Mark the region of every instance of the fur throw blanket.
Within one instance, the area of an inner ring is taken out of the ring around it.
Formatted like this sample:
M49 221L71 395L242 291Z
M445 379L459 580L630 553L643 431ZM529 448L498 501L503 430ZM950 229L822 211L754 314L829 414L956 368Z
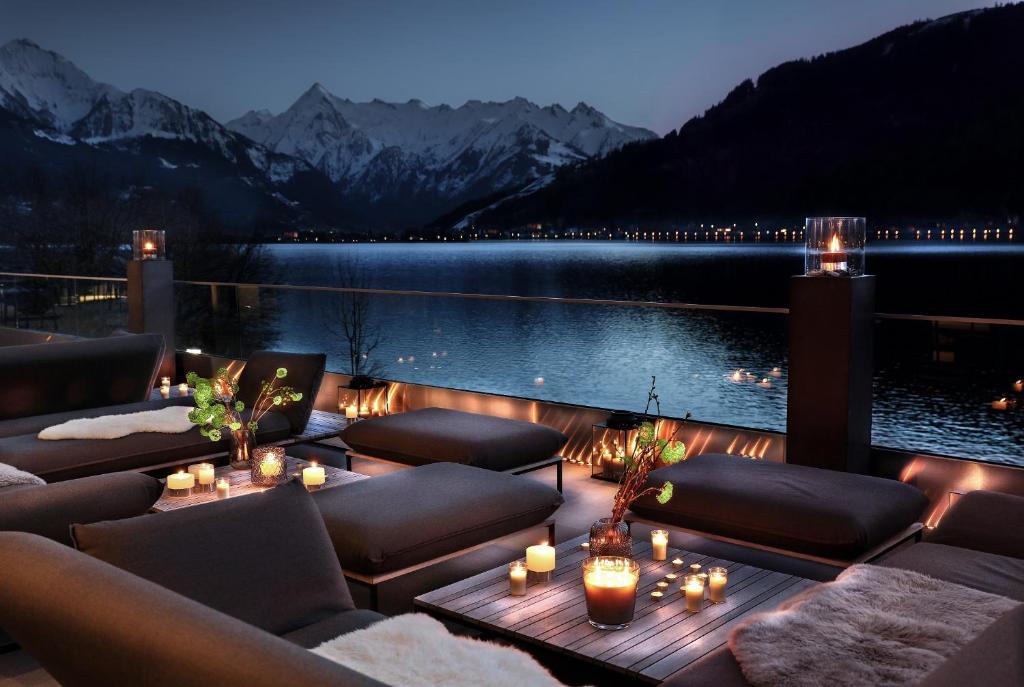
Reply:
M33 474L23 471L4 463L0 463L0 488L23 485L41 485L46 483L43 479Z
M192 407L184 406L170 406L159 410L77 419L43 429L38 435L38 439L47 440L80 439L115 439L142 432L153 432L173 434L186 432L195 426L187 417Z
M407 614L393 617L326 642L311 650L319 655L388 685L399 687L499 687L564 687L529 655L517 649L479 640L451 635L442 623L422 614Z
M842 573L835 582L813 587L785 602L777 611L752 616L733 631L728 643L747 680L757 687L808 687L899 686L916 684L1018 602L1007 598L939 580L913 571L870 565L854 565Z

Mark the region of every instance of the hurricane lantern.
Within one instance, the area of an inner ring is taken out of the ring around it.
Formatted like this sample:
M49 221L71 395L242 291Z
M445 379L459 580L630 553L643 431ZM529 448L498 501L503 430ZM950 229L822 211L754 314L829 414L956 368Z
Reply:
M166 259L165 250L165 231L157 229L133 230L132 236L133 260L162 260Z
M805 276L832 276L847 277L864 275L864 256L866 240L866 220L862 217L810 217L805 219Z

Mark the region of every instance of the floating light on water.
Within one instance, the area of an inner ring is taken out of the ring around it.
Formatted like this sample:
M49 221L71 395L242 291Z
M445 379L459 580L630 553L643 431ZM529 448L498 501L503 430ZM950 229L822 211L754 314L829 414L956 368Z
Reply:
M539 386L544 385L545 381L544 377L535 377L533 381L534 385L535 385Z
M770 373L771 376L776 378L780 378L782 377L782 373L781 368L777 367L773 367Z
M762 388L768 389L772 388L772 383L769 378L765 377L760 380L756 385Z

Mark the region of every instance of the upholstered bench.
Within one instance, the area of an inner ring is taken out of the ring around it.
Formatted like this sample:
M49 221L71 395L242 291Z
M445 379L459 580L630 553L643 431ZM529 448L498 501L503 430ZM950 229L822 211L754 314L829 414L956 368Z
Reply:
M921 525L918 520L928 501L916 487L890 479L724 455L709 454L696 456L678 464L652 471L649 484L674 483L674 496L665 506L648 496L634 503L629 519L662 524L714 538L841 566L872 559L906 539L919 535Z
M340 437L356 456L385 459L408 465L422 465L440 462L460 463L490 470L520 474L553 465L557 467L557 488L561 491L561 459L557 454L567 441L567 437L555 429L539 424L440 408L428 408L414 411L360 421L348 426Z
M350 484L340 488L315 492L314 496L346 576L369 587L373 606L377 607L377 585L489 544L500 538L536 527L547 527L549 540L554 541L552 516L564 500L558 491L536 480L453 463L437 463L395 472Z

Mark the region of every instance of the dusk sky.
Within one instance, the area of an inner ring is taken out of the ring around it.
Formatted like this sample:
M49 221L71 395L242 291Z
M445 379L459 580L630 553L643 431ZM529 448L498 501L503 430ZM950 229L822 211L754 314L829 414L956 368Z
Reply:
M157 90L226 121L254 108L281 112L316 80L337 95L359 101L377 98L392 101L420 100L457 106L469 99L504 100L520 95L542 105L558 102L568 107L585 100L614 119L665 133L721 99L735 84L783 61L848 47L907 22L993 4L968 0L733 0L729 2L659 1L616 2L603 0L483 2L449 0L386 2L219 0L160 2L141 0L56 1L44 0L0 0L0 43L25 37L66 56L94 78L126 90L141 87Z

